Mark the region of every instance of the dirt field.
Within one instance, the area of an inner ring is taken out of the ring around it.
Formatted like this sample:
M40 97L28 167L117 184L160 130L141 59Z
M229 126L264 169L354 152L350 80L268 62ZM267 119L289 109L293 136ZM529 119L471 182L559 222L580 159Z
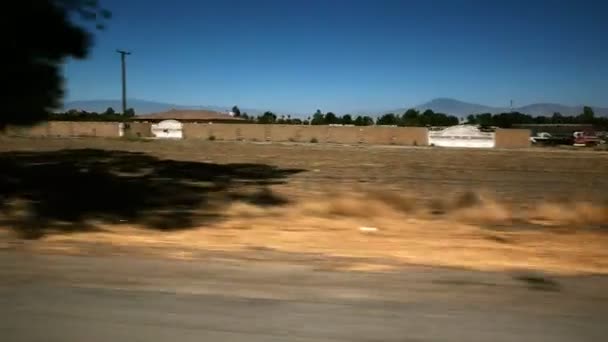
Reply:
M340 260L339 267L351 269L381 269L407 263L495 270L531 268L561 273L608 273L608 176L608 153L591 151L529 150L467 150L357 146L232 143L212 141L130 141L91 139L0 139L1 190L5 201L2 207L5 245L14 244L15 235L29 237L28 248L85 253L93 243L123 251L140 247L147 251L182 258L196 258L211 251L238 253L261 257L274 253L324 260Z

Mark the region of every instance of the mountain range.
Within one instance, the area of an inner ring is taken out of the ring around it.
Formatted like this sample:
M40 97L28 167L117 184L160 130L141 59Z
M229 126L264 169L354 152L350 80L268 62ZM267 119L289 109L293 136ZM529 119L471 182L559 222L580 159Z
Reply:
M504 107L496 107L460 101L448 98L437 98L430 101L414 107L422 111L429 109L434 111L462 117L472 114L489 113L493 114L514 111L527 114L534 116L550 116L557 111L563 115L577 115L582 113L583 109L583 105L577 106L569 106L561 104L551 103L536 103L514 108ZM591 106L597 116L608 116L608 108L597 107ZM403 113L408 108L403 108L393 111L396 113Z
M416 106L399 108L391 110L380 110L373 112L369 111L358 113L361 114L376 115L380 113L404 113L407 109L412 108L422 111L429 109L434 111L462 117L472 114L485 113L499 113L511 111L511 108L503 107L496 107L466 102L448 98L437 98L427 102ZM232 106L220 106L208 105L192 106L134 99L128 99L128 106L135 109L136 114L147 114L167 111L171 109L199 109L223 112L229 111ZM549 116L555 112L559 112L563 115L576 115L581 114L584 106L570 106L552 103L536 103L518 107L514 107L512 111L515 111L536 116L540 115ZM119 111L122 105L120 100L88 100L84 101L71 101L64 104L63 111L71 109L84 110L90 112L104 112L109 106ZM241 112L246 112L253 115L257 115L269 109L240 108ZM608 108L597 107L591 106L597 116L608 116ZM304 114L290 113L296 116L307 116Z

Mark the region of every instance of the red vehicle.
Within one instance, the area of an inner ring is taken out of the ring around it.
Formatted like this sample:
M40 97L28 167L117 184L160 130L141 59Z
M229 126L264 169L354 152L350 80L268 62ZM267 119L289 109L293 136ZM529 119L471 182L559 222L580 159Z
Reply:
M583 132L575 132L573 133L574 139L574 146L595 146L600 144L600 139L596 134L595 132L585 131Z

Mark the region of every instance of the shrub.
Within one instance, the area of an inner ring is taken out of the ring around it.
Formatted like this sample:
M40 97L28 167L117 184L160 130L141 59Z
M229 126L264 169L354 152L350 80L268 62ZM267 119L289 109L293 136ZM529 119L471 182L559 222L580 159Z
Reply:
M209 141L215 141L216 139L217 138L213 135L210 135L208 138Z
M313 137L310 141L310 143L318 143L318 142L317 138L315 138Z

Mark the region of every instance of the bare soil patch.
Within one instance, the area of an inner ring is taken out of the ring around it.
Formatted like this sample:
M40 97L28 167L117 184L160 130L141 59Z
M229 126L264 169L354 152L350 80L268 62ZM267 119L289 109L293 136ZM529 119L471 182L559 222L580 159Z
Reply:
M92 139L14 139L2 138L0 148L4 160L10 160L8 153L83 150L134 152L141 153L166 166L167 161L189 163L187 178L178 166L170 168L172 172L162 184L165 197L171 193L171 179L179 180L180 188L197 201L187 202L187 212L153 202L154 206L134 206L137 215L120 212L121 220L109 223L106 218L116 212L85 211L75 220L63 219L72 229L66 230L49 218L43 235L27 244L38 250L69 249L84 252L91 242L130 250L147 249L172 257L189 258L204 250L253 253L262 249L288 253L311 254L362 260L343 267L361 270L369 260L386 260L392 263L434 265L488 270L537 269L560 273L608 273L608 176L608 154L599 152L543 150L468 150L343 146L311 144L262 144L207 141L156 141L150 142ZM129 199L145 201L146 185L142 169L151 167L144 162L114 176L127 177L141 187L142 196ZM230 171L236 180L227 183L217 174L201 180L199 163L214 165L214 171ZM28 207L4 205L3 218L27 216ZM4 220L3 242L14 239L15 221ZM256 170L270 171L283 175L282 170L293 170L276 182L256 174ZM150 229L155 214L163 218L162 229ZM226 165L266 165L257 169L225 168ZM124 196L119 187L104 194L107 198ZM181 229L164 229L174 217ZM8 197L4 191L4 202L19 203L22 198ZM90 227L80 230L79 225Z

